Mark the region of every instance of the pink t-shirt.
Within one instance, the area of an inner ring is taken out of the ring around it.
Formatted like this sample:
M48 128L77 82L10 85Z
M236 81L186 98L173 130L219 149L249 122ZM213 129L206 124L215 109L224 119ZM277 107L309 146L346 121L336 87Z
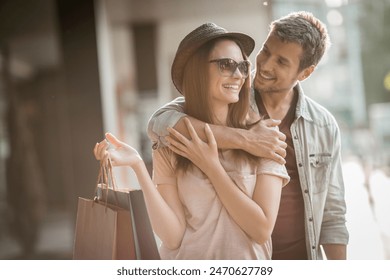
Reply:
M153 179L156 184L165 184L177 186L180 199L183 205L187 224L181 246L175 250L170 250L162 244L160 248L160 255L162 259L263 259L271 259L272 251L271 239L260 245L251 239L236 223L230 216L220 200L209 180L203 172L195 166L184 173L175 171L175 155L167 148L161 148L153 151ZM231 150L227 150L220 153L220 160L228 175L245 194L252 198L255 187L256 176L260 174L268 174L283 177L283 186L290 180L285 167L271 160L261 158L256 165L245 161L238 161L234 159Z

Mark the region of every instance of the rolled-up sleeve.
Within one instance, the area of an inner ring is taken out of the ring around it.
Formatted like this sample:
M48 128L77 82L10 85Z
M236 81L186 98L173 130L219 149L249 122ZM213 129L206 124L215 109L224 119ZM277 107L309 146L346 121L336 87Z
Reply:
M153 150L167 145L164 137L168 135L167 128L170 127L174 127L181 118L185 116L184 111L184 107L185 101L184 97L179 97L168 103L153 113L151 117L148 122L147 133L153 145Z
M282 183L282 187L286 186L290 180L290 177L287 172L285 165L280 164L273 160L265 158L261 158L259 162L260 163L257 168L257 172L255 172L259 175L271 175L280 177L283 181Z

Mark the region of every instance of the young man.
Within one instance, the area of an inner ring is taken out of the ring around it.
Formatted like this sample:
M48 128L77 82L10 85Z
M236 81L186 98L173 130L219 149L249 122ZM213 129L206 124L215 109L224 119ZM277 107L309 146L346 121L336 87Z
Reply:
M271 23L269 34L256 59L256 72L253 82L253 93L251 103L253 110L266 118L281 120L278 124L282 134L268 127L275 125L265 121L249 131L214 126L210 126L220 148L242 149L257 156L270 158L280 162L286 161L286 167L291 179L288 185L283 188L279 212L272 236L273 244L273 259L322 259L321 244L328 259L346 259L346 247L349 237L345 222L346 206L344 196L344 186L341 167L340 134L338 126L333 116L323 107L304 95L300 82L307 78L312 74L329 45L329 38L325 25L308 12L295 12ZM166 127L173 127L189 138L183 119L184 98L179 98L157 111L149 121L148 134L154 143L154 147L164 144L164 138L167 134ZM206 142L203 128L204 124L195 119L189 118L200 136ZM287 146L282 144L284 139Z

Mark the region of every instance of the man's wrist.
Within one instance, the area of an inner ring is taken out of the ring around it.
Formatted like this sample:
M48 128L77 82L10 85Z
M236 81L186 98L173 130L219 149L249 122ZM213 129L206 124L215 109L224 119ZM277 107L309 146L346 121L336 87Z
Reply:
M244 133L245 135L245 130L243 129L229 127L213 126L212 127L213 133L217 141L218 147L218 148L223 149L244 149L246 143Z
M245 136L246 130L237 128L232 128L231 131L232 129L231 133L227 134L229 135L231 148L234 149L246 150L248 142Z

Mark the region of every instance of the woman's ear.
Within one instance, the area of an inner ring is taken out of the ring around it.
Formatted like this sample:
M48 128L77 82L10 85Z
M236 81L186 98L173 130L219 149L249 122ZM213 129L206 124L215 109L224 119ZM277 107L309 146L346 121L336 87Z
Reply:
M301 81L302 81L308 78L314 71L316 66L312 65L308 67L301 71L301 72L298 77L298 80Z

